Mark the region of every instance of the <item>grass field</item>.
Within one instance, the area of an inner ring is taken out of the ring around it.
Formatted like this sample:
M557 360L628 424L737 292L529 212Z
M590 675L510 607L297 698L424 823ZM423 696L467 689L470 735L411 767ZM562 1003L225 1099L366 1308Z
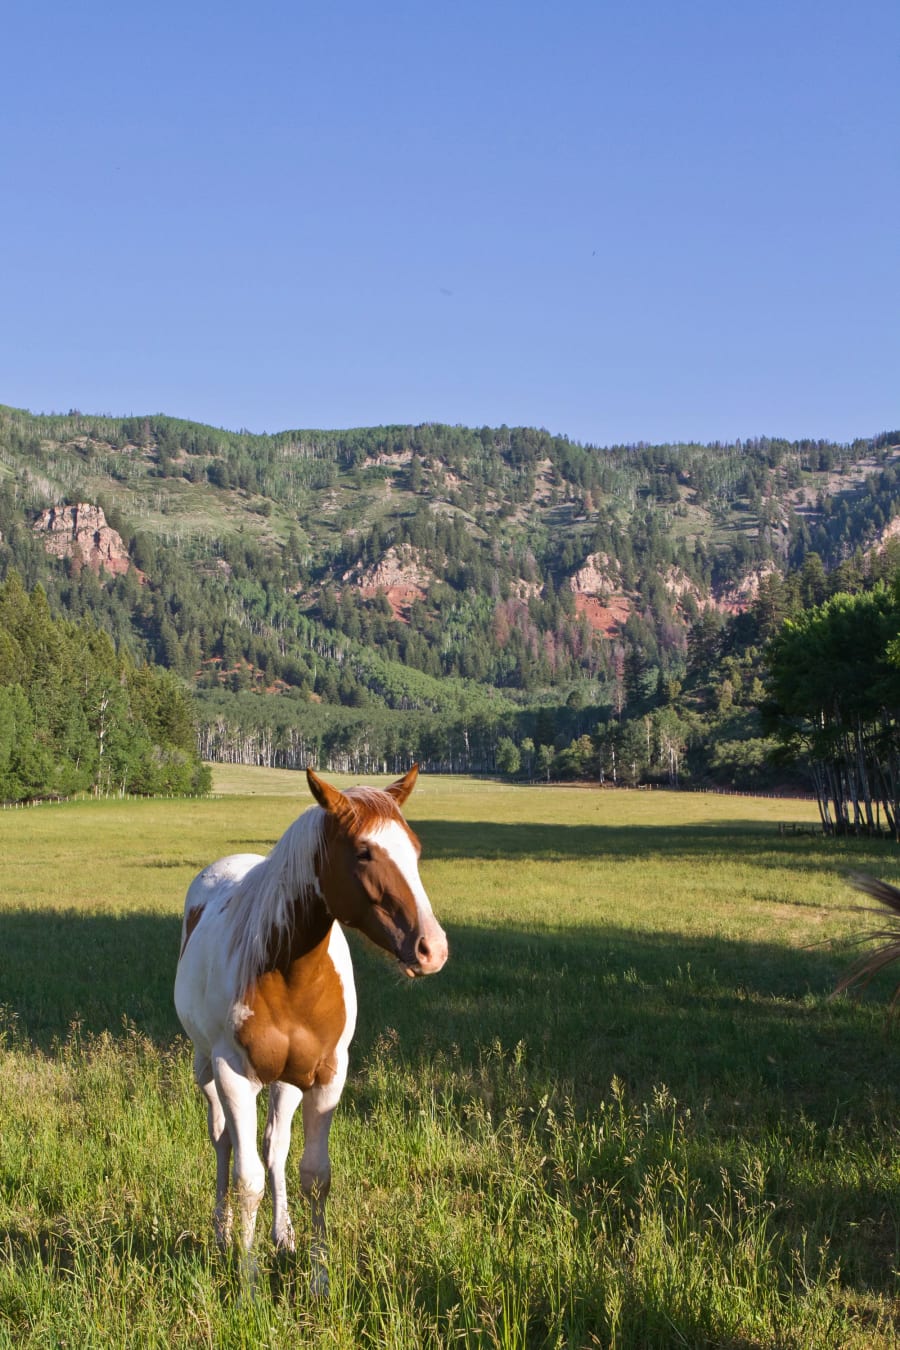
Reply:
M451 941L451 961L437 978L410 984L359 942L353 942L361 1011L349 1082L332 1134L332 1298L322 1305L307 1299L303 1253L294 1272L268 1260L263 1209L259 1247L263 1276L254 1301L241 1297L233 1266L212 1248L213 1155L170 998L184 889L201 865L230 851L266 851L309 799L302 775L222 767L216 774L217 800L72 804L0 813L5 886L0 904L0 1345L42 1346L608 1347L852 1347L896 1345L900 1334L900 1043L885 1021L889 975L857 1002L827 996L853 955L845 939L862 925L844 875L855 868L896 881L900 862L894 845L779 834L778 821L814 820L813 804L658 792L512 787L458 779L422 778L407 811L424 844L422 876ZM295 1222L305 1230L294 1145Z

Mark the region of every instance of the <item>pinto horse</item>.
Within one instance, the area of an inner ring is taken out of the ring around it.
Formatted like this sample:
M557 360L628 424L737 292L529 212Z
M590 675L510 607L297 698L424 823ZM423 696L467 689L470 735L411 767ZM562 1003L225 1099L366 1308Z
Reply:
M287 829L267 857L242 853L215 861L195 878L187 892L175 992L177 1016L194 1044L194 1075L208 1105L208 1127L217 1162L215 1236L224 1249L233 1238L229 1170L239 1214L242 1257L247 1265L267 1173L273 1202L272 1236L277 1249L294 1252L296 1243L287 1204L285 1172L293 1115L302 1101L304 1146L300 1167L301 1188L312 1209L312 1292L328 1292L325 1204L330 1187L329 1130L348 1072L348 1050L356 1021L356 996L349 949L341 925L358 929L392 956L407 977L439 972L448 957L447 937L435 918L418 873L419 843L399 810L413 789L418 771L416 766L384 790L356 786L343 793L307 769L307 780L316 803ZM268 1085L269 1099L263 1150L265 1169L257 1148L256 1097Z

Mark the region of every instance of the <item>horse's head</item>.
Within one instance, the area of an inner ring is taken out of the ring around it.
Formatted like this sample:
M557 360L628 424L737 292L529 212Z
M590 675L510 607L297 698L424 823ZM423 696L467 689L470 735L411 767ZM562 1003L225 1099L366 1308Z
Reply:
M399 810L412 790L418 774L416 765L406 775L383 790L358 787L342 792L307 769L307 779L313 796L326 813L325 842L320 878L324 900L331 914L343 924L356 928L396 958L409 977L439 972L449 953L446 935L435 918L418 872L419 843Z

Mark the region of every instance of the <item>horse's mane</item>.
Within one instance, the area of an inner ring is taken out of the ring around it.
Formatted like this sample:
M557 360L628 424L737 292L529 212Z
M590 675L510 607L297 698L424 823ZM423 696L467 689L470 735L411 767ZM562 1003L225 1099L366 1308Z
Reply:
M290 940L298 908L307 905L318 889L317 873L324 845L326 812L321 807L311 807L297 818L276 843L271 852L246 874L236 889L226 911L231 947L236 957L236 997L241 1000L263 972L270 947ZM353 834L403 818L393 798L381 789L356 785L343 794L353 808Z
M313 806L299 816L287 829L267 856L247 873L237 888L225 914L230 932L230 945L236 956L236 997L243 998L262 973L273 937L276 945L291 938L297 904L308 904L317 887L317 870L324 840L325 811Z

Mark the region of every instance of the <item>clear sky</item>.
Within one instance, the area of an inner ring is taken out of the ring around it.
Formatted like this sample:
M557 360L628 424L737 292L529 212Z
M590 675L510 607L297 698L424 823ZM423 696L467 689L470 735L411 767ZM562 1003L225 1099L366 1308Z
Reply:
M0 106L0 402L45 412L165 413L252 431L430 421L535 425L593 443L806 435L846 440L900 425L900 114L897 96L900 19L898 0L481 0L157 1L38 0L6 7Z

